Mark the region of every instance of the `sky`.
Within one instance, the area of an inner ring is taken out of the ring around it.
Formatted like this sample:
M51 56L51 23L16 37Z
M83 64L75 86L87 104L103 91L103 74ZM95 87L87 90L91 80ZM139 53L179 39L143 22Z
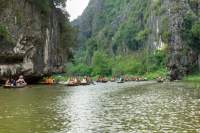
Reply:
M70 15L70 21L72 21L82 14L82 13L87 6L89 2L89 0L67 0L67 4L66 9Z

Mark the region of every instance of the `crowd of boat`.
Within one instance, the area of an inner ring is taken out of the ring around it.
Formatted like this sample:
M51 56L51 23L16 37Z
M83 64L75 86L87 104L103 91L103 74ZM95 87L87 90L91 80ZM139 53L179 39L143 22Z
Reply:
M66 80L59 81L55 80L52 76L48 76L50 77L44 78L46 79L39 83L42 84L49 84L47 85L59 84L69 86L74 86L87 85L91 85L91 84L95 85L97 83L105 83L110 82L123 83L133 81L137 81L137 82L141 81L145 81L149 80L147 78L139 77L130 77L126 76L114 77L110 78L102 76L100 76L95 80L88 76L84 76L83 78L79 77L70 77L68 80L64 81ZM23 75L20 75L18 79L16 80L12 78L7 80L5 83L4 88L22 88L28 85L24 79ZM164 82L165 79L161 77L156 78L157 82Z
M87 76L82 77L84 78L76 77L71 77L66 81L57 81L52 78L53 77L48 77L45 81L44 83L47 84L60 84L68 86L72 86L87 85L93 84L93 85L97 83L105 83L110 82L123 83L133 81L138 81L136 82L143 81L148 81L148 79L147 78L139 77L127 77L129 76L122 77L124 76L117 77L107 78L109 77L100 76L95 80L94 81L91 77ZM156 78L157 82L164 82L165 79L161 77Z

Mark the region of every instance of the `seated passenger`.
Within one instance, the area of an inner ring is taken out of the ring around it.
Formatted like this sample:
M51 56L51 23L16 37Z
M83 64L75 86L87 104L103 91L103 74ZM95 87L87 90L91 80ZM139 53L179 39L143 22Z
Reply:
M26 83L23 76L21 75L20 75L18 80L16 82L17 86L26 85L28 84Z
M11 80L11 86L16 86L17 82L16 84L16 80L12 79Z
M11 86L11 84L12 84L10 79L8 79L7 81L6 79L5 86Z
M53 84L55 82L53 78L52 77L48 77L48 79L46 81L47 84Z

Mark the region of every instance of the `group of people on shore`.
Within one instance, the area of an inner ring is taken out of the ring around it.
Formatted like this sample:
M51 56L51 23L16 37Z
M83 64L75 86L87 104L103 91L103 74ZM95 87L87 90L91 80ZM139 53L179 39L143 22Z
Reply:
M7 80L6 79L5 86L12 86L14 87L17 86L15 87L20 86L26 86L27 84L25 80L24 79L23 75L20 75L18 79L16 80L13 78L11 78Z

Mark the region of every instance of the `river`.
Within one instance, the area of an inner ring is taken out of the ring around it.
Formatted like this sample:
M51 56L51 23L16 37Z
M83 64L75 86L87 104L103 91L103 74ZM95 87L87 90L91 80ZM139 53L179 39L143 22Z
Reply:
M191 133L200 132L200 85L190 86L185 83L165 83L161 84L153 82L129 82L123 84L111 83L92 85L88 86L68 87L59 85L53 86L35 85L20 89L12 90L0 89L0 133L68 133L104 133L111 132L115 133L119 132L124 133L135 132L140 133L145 132L189 132Z

